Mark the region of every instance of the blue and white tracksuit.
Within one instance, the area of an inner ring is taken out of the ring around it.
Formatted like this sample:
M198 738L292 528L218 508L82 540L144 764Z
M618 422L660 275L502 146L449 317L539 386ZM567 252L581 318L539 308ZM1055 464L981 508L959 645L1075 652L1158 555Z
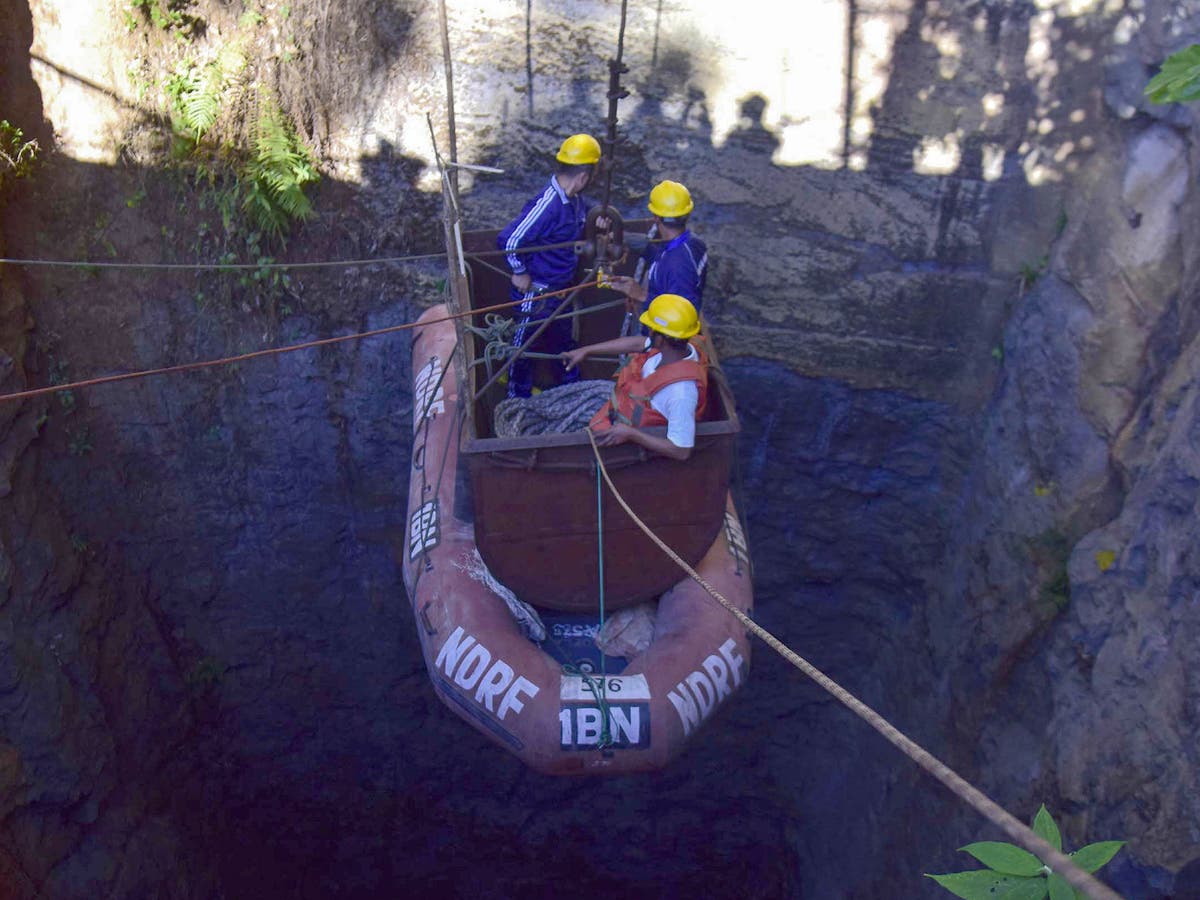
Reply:
M574 282L577 260L573 246L527 253L517 253L521 248L576 241L582 239L589 206L581 196L569 197L553 176L545 190L526 204L520 215L501 231L497 239L498 248L505 251L507 263L514 274L528 273L531 278L530 291L523 294L513 287L510 299L523 301L519 307L513 347L521 347L544 319L552 314L565 299L565 294L538 300L540 294L570 287ZM560 353L573 348L571 319L560 317L551 324L527 350L548 353ZM529 397L532 390L533 361L522 357L511 366L509 374L508 396ZM563 383L577 381L579 374L577 367L563 374Z

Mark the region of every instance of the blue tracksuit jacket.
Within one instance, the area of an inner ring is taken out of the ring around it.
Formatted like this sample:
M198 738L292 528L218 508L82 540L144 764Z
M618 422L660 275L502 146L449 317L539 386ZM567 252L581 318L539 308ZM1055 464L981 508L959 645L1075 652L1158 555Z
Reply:
M648 307L650 301L660 294L671 293L686 297L700 312L707 271L707 249L705 243L688 230L665 244L650 244L643 255L648 264L647 297L643 308Z
M513 253L520 248L578 240L582 238L589 206L581 196L568 197L553 176L545 190L526 204L520 215L501 231L497 239L498 248L507 252L506 259L513 274L529 273L535 286L551 291L572 285L577 262L573 247L569 246L557 249L524 254Z

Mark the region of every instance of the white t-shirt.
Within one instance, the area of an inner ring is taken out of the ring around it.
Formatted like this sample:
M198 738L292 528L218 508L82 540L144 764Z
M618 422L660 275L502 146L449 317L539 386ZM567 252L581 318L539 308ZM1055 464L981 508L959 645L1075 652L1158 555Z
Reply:
M693 448L695 441L696 409L699 398L697 383L689 379L664 386L651 397L650 405L667 419L667 437L675 445L682 448ZM643 364L642 377L647 378L657 370L662 358L661 353L656 353ZM686 360L698 361L699 357L694 346L690 346ZM648 339L646 349L650 349Z

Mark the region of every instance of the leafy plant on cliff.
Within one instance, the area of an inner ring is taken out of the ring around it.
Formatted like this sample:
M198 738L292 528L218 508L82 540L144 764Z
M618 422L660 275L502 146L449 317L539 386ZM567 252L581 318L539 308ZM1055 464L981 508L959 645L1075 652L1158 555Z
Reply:
M232 227L232 208L239 206L255 230L282 241L293 222L306 220L313 214L306 188L320 180L315 161L273 95L262 89L254 99L247 98L242 72L247 68L246 57L237 46L226 47L216 60L202 66L190 61L180 66L164 85L171 102L172 125L180 141L175 150L182 160L195 160L197 175L215 184L222 170L233 175L233 183L225 198L235 198L235 203L224 203L222 217L227 231ZM227 137L247 118L240 111L252 104L255 112L249 119L250 152L239 153L226 141L205 141L220 125Z
M233 37L210 52L208 61L192 58L182 61L164 83L175 138L174 153L176 163L196 168L197 182L205 180L221 194L216 199L226 231L232 233L239 229L238 214L246 220L249 230L282 242L292 224L312 216L312 204L305 190L319 180L316 163L271 89L254 88L259 76L254 63L259 26L266 22L262 13L247 9Z
M184 64L166 81L165 90L171 101L172 120L175 131L185 133L194 141L198 141L212 128L221 110L221 89L225 80L223 69L217 61L201 67L189 62Z
M995 900L1000 897L1016 900L1086 900L1085 896L1071 887L1063 876L1054 872L1035 855L1010 843L985 841L970 844L958 849L969 854L988 868L941 875L925 874L949 892L966 900ZM1103 841L1087 845L1069 854L1073 862L1085 872L1094 873L1109 862L1126 842L1120 841ZM1060 830L1043 804L1032 822L1032 830L1059 852L1063 850Z
M130 0L129 12L125 20L132 31L138 23L139 13L143 21L148 21L156 27L185 38L202 24L200 20L186 11L192 4L192 0Z
M1144 94L1152 103L1161 104L1177 102L1188 102L1200 99L1200 44L1195 44L1170 56L1165 60L1159 73L1153 77L1144 89Z
M306 186L320 180L308 150L297 138L294 129L277 105L269 99L260 103L255 132L255 152L245 168L246 188L242 206L263 231L281 237L291 221L309 219L312 214L311 204L305 192Z
M36 140L25 140L23 130L4 119L0 121L0 187L10 178L26 178L32 171L40 148Z

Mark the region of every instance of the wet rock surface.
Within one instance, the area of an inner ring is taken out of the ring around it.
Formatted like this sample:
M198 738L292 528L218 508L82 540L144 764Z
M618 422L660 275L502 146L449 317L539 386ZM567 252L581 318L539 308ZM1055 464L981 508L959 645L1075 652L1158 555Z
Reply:
M698 4L634 11L627 50L633 69L613 205L639 216L647 187L662 176L687 182L714 259L705 306L743 416L739 486L756 566L756 619L1023 819L1047 803L1072 846L1113 837L1131 842L1104 873L1129 898L1187 896L1197 863L1198 578L1193 539L1196 497L1196 162L1191 111L1146 109L1139 90L1151 66L1197 31L1189 3L1140 22L1107 11L992 3L955 6L921 2L859 13L856 77L813 105L853 111L807 158L817 112L749 70L738 24ZM519 897L573 892L772 897L939 896L919 873L968 868L955 846L999 836L781 659L757 647L750 684L667 772L611 781L548 780L528 772L451 716L429 687L396 562L404 543L411 406L408 337L403 332L200 372L59 394L0 409L0 896L379 897L417 885L430 897ZM288 293L267 296L226 275L0 270L0 344L4 390L218 356L409 322L440 295L438 262L303 272ZM322 84L344 106L315 130L333 159L316 199L321 216L291 239L287 259L361 258L438 250L437 196L428 193L426 110L441 101L436 16L412 6L362 3L342 25L346 41L381 20L350 100ZM616 14L609 4L452 16L462 158L509 169L507 177L463 176L470 222L499 226L543 183L546 154L570 130L598 131ZM167 173L73 157L70 133L54 121L62 142L36 182L6 193L0 250L17 257L162 259L191 240L197 197ZM22 114L43 107L29 43L69 17L69 5L1 1L4 83ZM847 33L841 5L813 4L810 40L840 46ZM957 163L938 163L932 149L959 134ZM872 88L880 45L892 77ZM89 133L89 153L112 148Z

